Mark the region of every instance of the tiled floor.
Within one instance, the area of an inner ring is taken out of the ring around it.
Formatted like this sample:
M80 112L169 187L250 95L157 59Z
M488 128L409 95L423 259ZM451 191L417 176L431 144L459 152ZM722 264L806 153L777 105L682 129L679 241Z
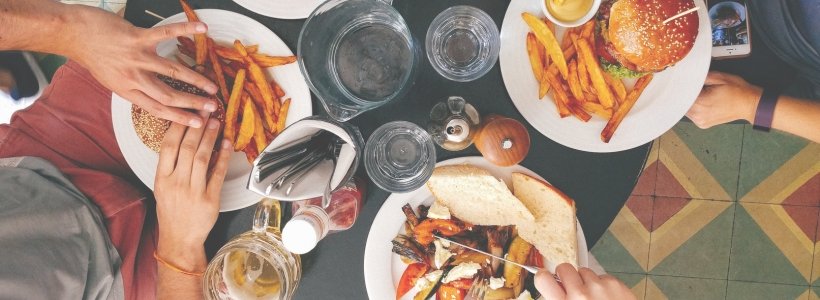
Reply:
M606 269L629 285L640 299L820 299L820 248L817 242L820 210L820 145L783 133L764 133L752 130L751 126L738 124L723 125L707 130L702 130L687 122L681 122L655 142L644 173L627 204L592 251Z

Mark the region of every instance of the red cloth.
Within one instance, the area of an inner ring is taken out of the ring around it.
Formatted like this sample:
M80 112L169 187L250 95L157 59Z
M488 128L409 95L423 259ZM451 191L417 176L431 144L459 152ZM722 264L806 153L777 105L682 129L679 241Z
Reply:
M51 85L46 89L41 98L26 110L15 113L9 125L0 125L0 158L23 156L33 156L43 158L58 167L74 185L99 207L106 222L108 233L122 260L121 269L126 299L156 299L156 262L152 255L156 247L156 226L153 195L131 171L119 149L114 135L111 118L111 92L98 83L89 72L74 62L68 62L55 73Z

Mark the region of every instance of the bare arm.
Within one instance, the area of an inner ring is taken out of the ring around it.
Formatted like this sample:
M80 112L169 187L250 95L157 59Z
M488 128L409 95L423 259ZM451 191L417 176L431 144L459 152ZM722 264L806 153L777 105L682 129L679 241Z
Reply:
M202 276L189 275L178 272L158 262L157 295L157 299L204 299L202 286L203 280ZM204 272L207 262L203 245L194 246L185 246L178 243L160 241L158 246L157 255L174 266L190 272L199 273Z
M217 87L202 75L176 62L157 56L156 46L159 42L179 36L205 32L208 28L202 23L179 23L148 29L137 28L118 16L99 9L81 5L66 5L53 0L0 0L0 50L20 50L50 53L65 56L83 65L103 85L119 95L159 117L198 128L203 125L203 119L196 114L184 109L215 111L218 105L212 100L174 90L157 79L157 73L190 83L212 94L217 93Z
M736 76L717 72L710 72L707 78L705 86L694 105L690 109L687 115L696 125L702 128L706 128L736 120L745 120L753 124L757 106L763 90L748 83L741 78ZM820 143L820 102L781 95L774 111L772 128L791 133L816 142Z

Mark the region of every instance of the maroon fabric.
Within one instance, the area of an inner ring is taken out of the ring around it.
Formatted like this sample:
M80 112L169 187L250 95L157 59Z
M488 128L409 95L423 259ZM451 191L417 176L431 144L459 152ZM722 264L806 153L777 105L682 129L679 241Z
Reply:
M27 109L14 114L10 124L0 125L0 158L23 156L33 156L43 158L58 167L74 185L99 207L106 221L108 233L122 260L122 273L126 299L152 299L156 297L156 262L152 255L156 245L156 227L153 195L131 171L121 153L114 136L111 118L111 92L99 84L84 68L73 62L68 62L55 73L51 84L45 91L40 99Z

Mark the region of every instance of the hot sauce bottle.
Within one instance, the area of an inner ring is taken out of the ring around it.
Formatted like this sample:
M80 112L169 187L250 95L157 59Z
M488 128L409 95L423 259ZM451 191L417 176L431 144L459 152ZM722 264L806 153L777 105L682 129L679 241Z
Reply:
M327 208L322 208L322 197L293 202L291 209L293 216L285 225L282 232L282 238L285 248L289 251L296 254L303 254L312 250L320 240L329 234L347 230L353 226L362 207L362 203L365 192L365 182L355 178L346 183L332 194L330 202Z

